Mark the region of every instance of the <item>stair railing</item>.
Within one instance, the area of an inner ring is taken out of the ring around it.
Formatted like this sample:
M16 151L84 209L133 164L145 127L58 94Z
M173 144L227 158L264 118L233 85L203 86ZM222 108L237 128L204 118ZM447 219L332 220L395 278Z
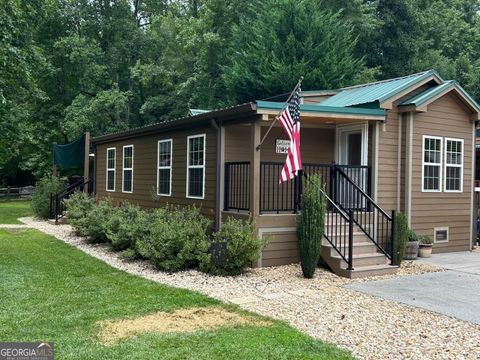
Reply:
M347 270L353 270L353 231L352 210L344 211L322 190L321 190L327 201L327 206L330 210L326 215L326 219L324 229L324 236L333 248L347 264Z
M397 265L396 247L395 240L396 215L394 209L390 216L368 195L339 167L334 167L335 176L335 185L331 187L331 194L333 202L342 210L350 214L351 223L355 224L377 247L387 258L391 260L391 265Z
M55 223L58 224L58 221L65 216L66 209L65 200L69 198L72 194L78 191L83 191L84 186L88 186L92 183L92 179L86 180L82 179L67 187L59 193L50 195L50 210L51 218L55 218Z

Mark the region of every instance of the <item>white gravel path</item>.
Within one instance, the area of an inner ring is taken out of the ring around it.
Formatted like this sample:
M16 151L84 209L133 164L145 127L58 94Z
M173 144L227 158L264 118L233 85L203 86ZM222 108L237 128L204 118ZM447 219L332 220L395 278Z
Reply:
M480 326L428 311L363 294L345 288L341 286L355 281L371 281L372 279L349 280L338 277L320 268L314 279L307 280L302 277L300 267L295 265L272 268L253 269L246 274L236 277L219 277L211 276L195 271L189 271L170 274L157 271L146 262L126 262L119 258L119 254L111 251L106 245L92 245L85 243L84 239L75 236L68 225L57 226L31 218L21 218L28 226L52 235L119 269L164 284L194 290L223 301L239 304L244 309L285 321L296 328L316 338L324 340L351 351L358 359L480 359ZM406 262L396 277L440 270L430 266Z

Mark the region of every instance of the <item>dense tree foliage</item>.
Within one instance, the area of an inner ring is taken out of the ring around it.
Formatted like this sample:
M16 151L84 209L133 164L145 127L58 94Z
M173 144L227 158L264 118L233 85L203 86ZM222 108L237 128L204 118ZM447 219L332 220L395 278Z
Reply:
M301 74L305 76L304 89L333 88L370 80L399 76L435 67L443 77L457 79L476 99L480 99L480 2L476 0L184 0L10 0L0 2L0 183L17 181L30 173L39 176L49 171L51 160L51 143L72 141L86 130L97 135L184 116L190 108L212 109L240 102L267 97L288 91Z

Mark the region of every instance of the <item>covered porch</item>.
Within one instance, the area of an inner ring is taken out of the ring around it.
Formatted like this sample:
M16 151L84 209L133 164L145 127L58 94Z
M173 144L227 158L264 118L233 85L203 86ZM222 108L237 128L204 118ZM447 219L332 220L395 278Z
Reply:
M260 114L258 118L250 123L236 124L224 127L223 207L225 212L250 213L254 216L259 215L296 213L300 208L299 199L303 186L302 182L297 177L294 181L279 183L280 174L286 157L288 146L288 138L279 123L275 124L259 149L257 147L266 134L278 111L279 103L258 102L261 108L256 111ZM347 113L341 114L335 112L329 107L314 105L302 105L301 122L301 148L304 176L319 174L324 183L326 192L330 197L339 196L350 197L349 202L356 202L354 194L344 194L341 183L335 180L339 170L355 182L368 196L373 196L375 158L375 140L376 123L384 120L383 110L373 109L354 109L358 114Z

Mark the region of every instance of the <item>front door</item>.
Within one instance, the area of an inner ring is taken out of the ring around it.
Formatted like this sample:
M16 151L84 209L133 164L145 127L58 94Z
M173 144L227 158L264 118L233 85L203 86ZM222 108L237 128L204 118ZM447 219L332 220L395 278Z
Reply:
M337 164L342 165L342 170L357 186L365 192L368 190L368 168L366 167L368 160L368 124L364 124L340 126L337 127ZM351 188L350 184L338 183L337 195L339 196L336 201L340 201L345 208L362 208L365 206L363 197L359 196L359 192Z

